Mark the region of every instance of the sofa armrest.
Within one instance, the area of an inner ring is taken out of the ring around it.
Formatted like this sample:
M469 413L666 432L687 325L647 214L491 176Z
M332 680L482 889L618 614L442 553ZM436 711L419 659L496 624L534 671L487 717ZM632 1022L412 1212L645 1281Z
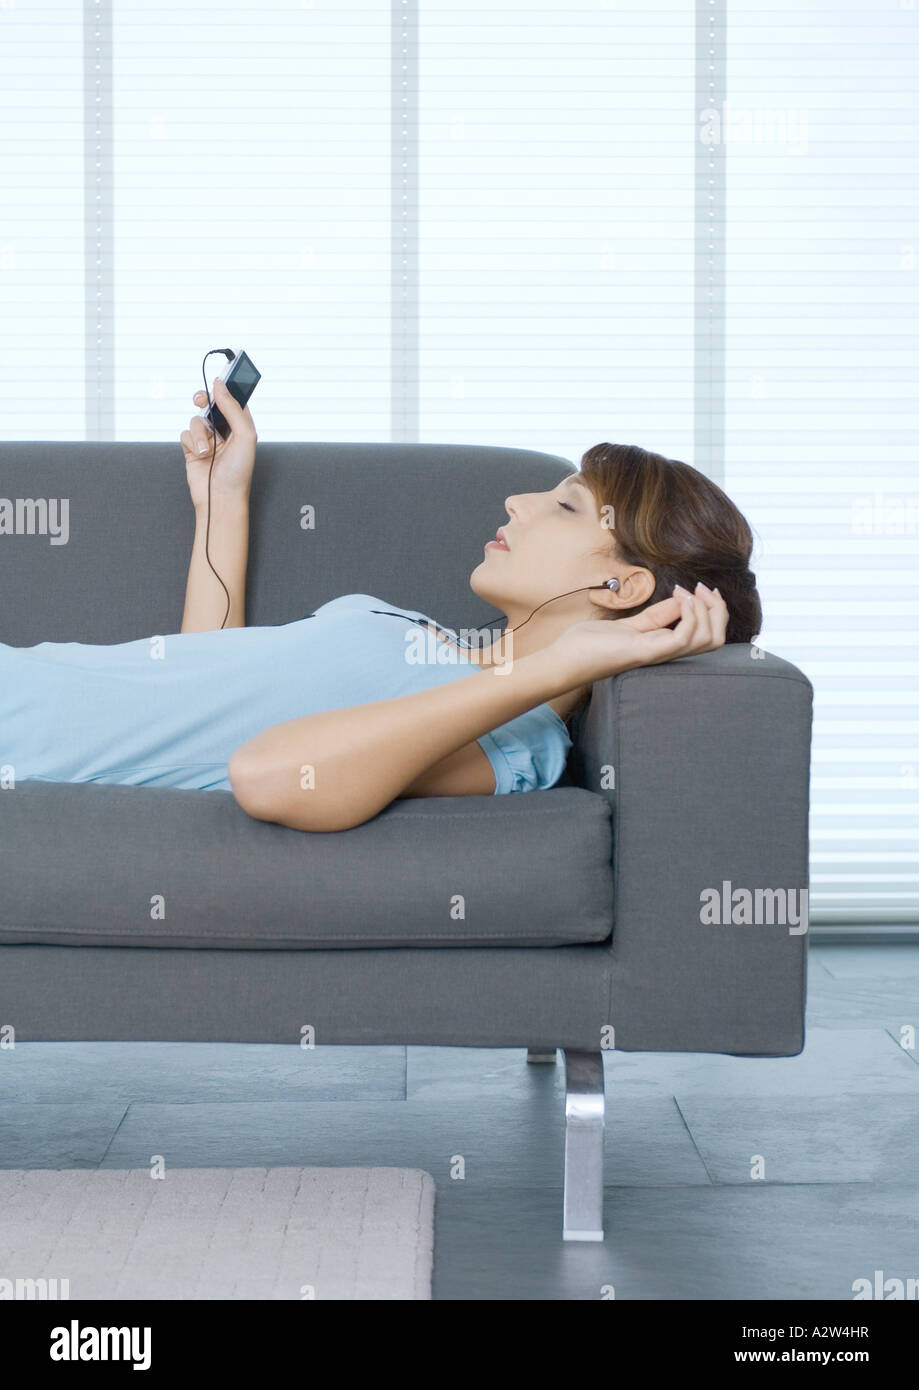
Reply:
M709 653L630 671L595 684L588 705L573 722L569 771L574 782L609 799L613 822L613 935L611 944L610 1011L614 1046L621 1050L710 1051L755 1055L795 1055L803 1049L806 978L809 771L813 689L807 677L792 664L747 644L732 644Z

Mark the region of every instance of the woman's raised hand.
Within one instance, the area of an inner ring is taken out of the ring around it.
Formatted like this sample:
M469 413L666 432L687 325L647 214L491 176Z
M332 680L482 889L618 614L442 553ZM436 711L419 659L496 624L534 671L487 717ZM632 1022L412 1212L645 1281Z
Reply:
M727 606L719 593L700 583L693 594L677 586L673 596L649 607L634 617L615 620L592 619L573 625L551 644L550 649L570 678L571 689L638 666L662 663L682 657L713 650L724 644L728 620Z
M233 495L247 501L254 467L257 438L256 427L248 407L241 408L221 379L217 378L214 384L215 403L229 424L231 432L226 440L221 440L202 416L194 416L180 437L185 459L187 479L192 500L196 508L207 507L208 478L212 457L214 462L211 484L211 494ZM200 389L193 396L194 403L203 409L209 404L206 392Z

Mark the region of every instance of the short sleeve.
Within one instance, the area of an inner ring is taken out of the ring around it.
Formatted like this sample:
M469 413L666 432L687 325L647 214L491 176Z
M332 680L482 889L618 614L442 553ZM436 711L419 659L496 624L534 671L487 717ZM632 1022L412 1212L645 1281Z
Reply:
M495 775L495 795L546 789L554 785L563 773L572 743L564 722L547 703L532 709L480 737L477 741L489 759Z

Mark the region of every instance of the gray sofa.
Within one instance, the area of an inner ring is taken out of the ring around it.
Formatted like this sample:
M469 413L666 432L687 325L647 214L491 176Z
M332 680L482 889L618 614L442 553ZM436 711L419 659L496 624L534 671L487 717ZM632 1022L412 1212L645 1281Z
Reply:
M802 891L808 883L808 796L812 690L804 674L782 659L735 646L599 682L572 730L574 744L563 781L549 790L510 796L400 799L368 823L341 833L309 834L249 819L229 793L31 782L0 790L0 1025L13 1025L17 1040L163 1040L299 1044L304 1026L314 1027L316 1044L525 1047L532 1062L564 1055L567 1091L563 1234L568 1240L603 1238L603 1049L795 1056L804 1044L806 933L783 924L706 924L700 906L705 889ZM360 592L428 613L452 628L488 627L500 617L468 588L468 577L505 513L505 496L554 486L573 465L566 459L520 449L424 444L259 444L254 488L247 622L288 623L341 593ZM10 442L0 445L0 496L33 500L34 533L0 534L0 640L15 646L50 641L116 642L179 630L193 524L178 444ZM42 499L68 499L68 534L54 518L42 535ZM450 902L457 891L465 897L465 920L453 921ZM316 509L314 529L300 525L308 503Z

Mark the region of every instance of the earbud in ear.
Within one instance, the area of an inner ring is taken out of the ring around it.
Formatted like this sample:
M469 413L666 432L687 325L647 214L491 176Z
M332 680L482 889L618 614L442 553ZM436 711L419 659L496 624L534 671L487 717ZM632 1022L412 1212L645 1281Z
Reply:
M606 588L612 591L617 591L621 585L617 578L610 578L605 584Z

